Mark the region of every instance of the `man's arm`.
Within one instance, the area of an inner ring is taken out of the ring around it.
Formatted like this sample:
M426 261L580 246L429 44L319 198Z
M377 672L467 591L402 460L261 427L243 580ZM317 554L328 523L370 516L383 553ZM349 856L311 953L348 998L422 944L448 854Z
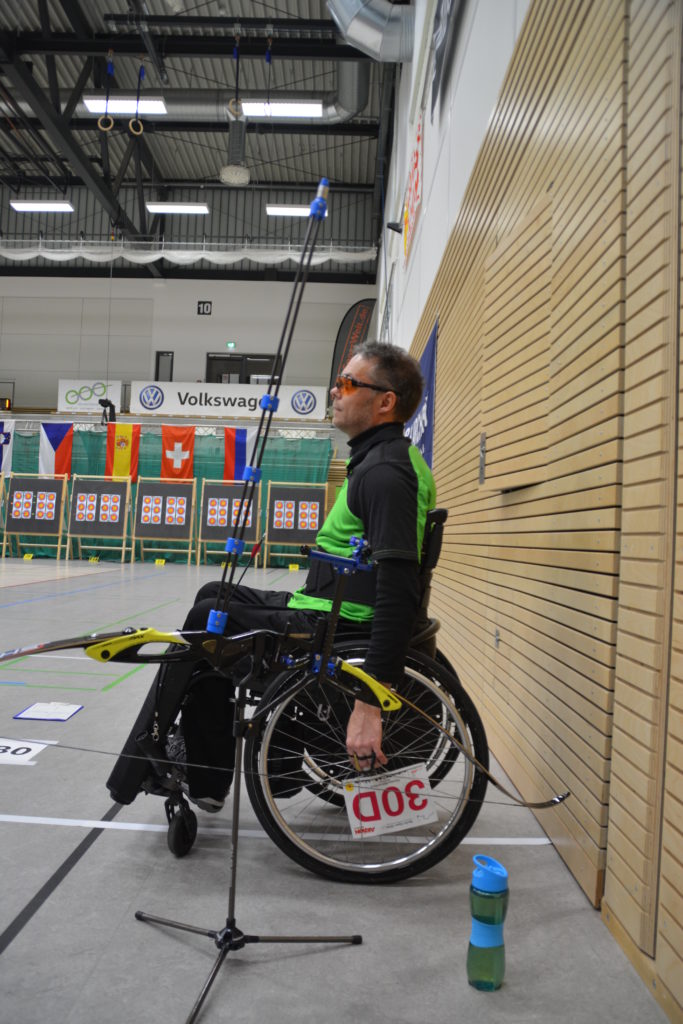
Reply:
M393 685L399 681L410 640L419 600L418 563L407 560L386 558L378 561L376 600L370 642L364 668L373 676L387 685ZM374 763L387 764L387 759L381 748L382 735L381 714L380 708L357 699L347 727L347 750L350 756L357 757L361 769L369 769Z

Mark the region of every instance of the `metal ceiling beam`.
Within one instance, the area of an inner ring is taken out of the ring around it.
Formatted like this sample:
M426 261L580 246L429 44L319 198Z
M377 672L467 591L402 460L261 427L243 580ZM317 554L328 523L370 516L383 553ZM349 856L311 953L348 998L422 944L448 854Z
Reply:
M252 192L272 192L276 191L314 193L319 185L319 179L308 181L292 181L252 182L244 188L222 185L215 179L202 178L194 179L171 179L167 178L161 181L156 177L152 180L144 181L147 187L154 186L170 189L200 189L207 194L213 191L224 191L228 189L234 194L241 191ZM345 194L366 195L374 193L374 183L363 184L334 181L332 186L335 195ZM45 184L44 179L36 175L32 176L4 170L9 187L39 187ZM85 183L79 178L75 177L65 178L53 177L54 185L61 190L76 187L85 187ZM112 189L116 195L122 189L137 187L137 183L129 179L124 181L121 168L126 160L125 154L117 173L121 180ZM3 157L0 153L0 166ZM127 162L123 172L127 169Z
M77 81L65 106L63 112L63 118L68 124L81 98L84 89L93 70L94 64L94 58L91 57L86 59Z
M142 41L162 84L168 84L169 78L163 60L157 49L147 26L147 18L148 12L145 0L129 0L133 5L138 16L136 19L136 26L138 30Z
M0 63L7 78L18 94L28 101L53 145L69 163L73 171L78 174L114 222L125 232L132 235L138 235L138 229L122 209L105 182L94 169L90 160L80 148L69 131L67 124L47 100L44 93L35 82L24 62L14 60L12 54L7 52L3 39L0 39Z
M39 32L24 32L13 35L13 50L18 55L42 54L100 56L112 48L118 57L127 56L139 58L141 46L140 36L136 34L97 33L87 38L71 33L54 33L47 40ZM165 59L172 57L211 57L224 58L232 55L234 40L232 35L214 36L150 35L153 45ZM277 59L322 60L357 60L366 58L356 48L333 40L280 38L271 41L273 57ZM268 43L268 37L241 37L240 42L240 59L263 59Z
M45 59L48 76L50 98L52 103L56 110L60 111L60 101L55 59L53 55L47 55ZM47 0L38 0L39 14L43 36L48 39L51 33Z
M228 32L232 32L239 26L241 37L250 32L272 33L274 40L280 32L297 35L314 33L320 35L337 36L338 31L333 19L280 18L262 18L227 16L175 15L149 16L145 15L143 20L148 26L159 27L164 26L178 28L221 28ZM103 16L105 21L114 25L137 26L140 19L132 14L107 13Z
M319 124L311 121L304 124L252 122L247 121L247 133L260 135L347 136L372 139L378 136L380 128L379 122L375 121L361 123L349 122L334 124ZM178 133L210 133L229 134L229 122L223 121L209 122L187 121L175 121L164 119L146 120L143 114L142 119L145 134L153 135L171 132ZM100 132L95 118L80 118L70 120L70 129L85 132ZM116 125L123 131L127 131L127 118L123 117ZM33 118L26 118L27 123L33 127L40 127L40 123Z

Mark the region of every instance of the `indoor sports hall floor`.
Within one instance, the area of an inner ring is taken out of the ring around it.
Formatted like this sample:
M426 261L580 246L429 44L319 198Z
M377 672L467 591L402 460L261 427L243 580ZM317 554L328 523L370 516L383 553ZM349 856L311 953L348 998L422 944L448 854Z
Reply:
M594 1024L598 1021L645 1024L667 1020L531 815L489 787L487 801L467 841L432 871L394 886L352 886L324 881L288 860L262 832L245 795L243 799L236 910L238 927L255 934L363 933L362 946L249 946L228 955L199 1018L207 1024L299 1024L308 1022L382 1024L477 1022L481 1024ZM216 958L210 938L135 921L137 909L218 930L225 926L229 871L228 848L230 801L218 816L198 811L199 834L190 855L178 860L168 851L162 799L146 796L123 808L112 802L104 783L153 677L153 668L97 664L74 650L19 659L0 666L0 745L46 741L32 763L0 764L2 887L0 934L1 1021L29 1024L183 1024ZM178 628L198 586L217 575L216 568L6 559L0 562L0 651L125 625ZM496 993L479 993L468 986L464 969L470 923L468 889L476 851L501 859L509 870L511 898L505 930L507 970L504 986ZM14 720L26 706L45 700L81 704L83 709L64 722ZM251 585L292 589L303 575L282 569L255 569L248 574Z

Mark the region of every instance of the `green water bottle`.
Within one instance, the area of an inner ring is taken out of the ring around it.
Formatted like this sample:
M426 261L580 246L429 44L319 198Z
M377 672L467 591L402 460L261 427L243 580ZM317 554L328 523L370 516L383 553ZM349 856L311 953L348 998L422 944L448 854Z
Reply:
M505 972L505 957L503 929L509 898L508 875L504 866L492 858L482 855L475 855L473 859L475 865L470 890L470 903L472 918L472 926L467 958L467 975L469 984L479 990L490 991L498 989L502 984Z

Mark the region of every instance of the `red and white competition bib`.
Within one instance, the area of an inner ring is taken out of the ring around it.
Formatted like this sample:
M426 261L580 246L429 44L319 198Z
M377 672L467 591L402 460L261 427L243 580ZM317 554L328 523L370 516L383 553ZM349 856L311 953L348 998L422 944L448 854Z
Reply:
M353 838L359 840L408 829L420 824L425 824L437 821L438 817L431 795L432 791L425 762L379 775L368 776L362 775L348 779L344 786L344 794L349 821Z

